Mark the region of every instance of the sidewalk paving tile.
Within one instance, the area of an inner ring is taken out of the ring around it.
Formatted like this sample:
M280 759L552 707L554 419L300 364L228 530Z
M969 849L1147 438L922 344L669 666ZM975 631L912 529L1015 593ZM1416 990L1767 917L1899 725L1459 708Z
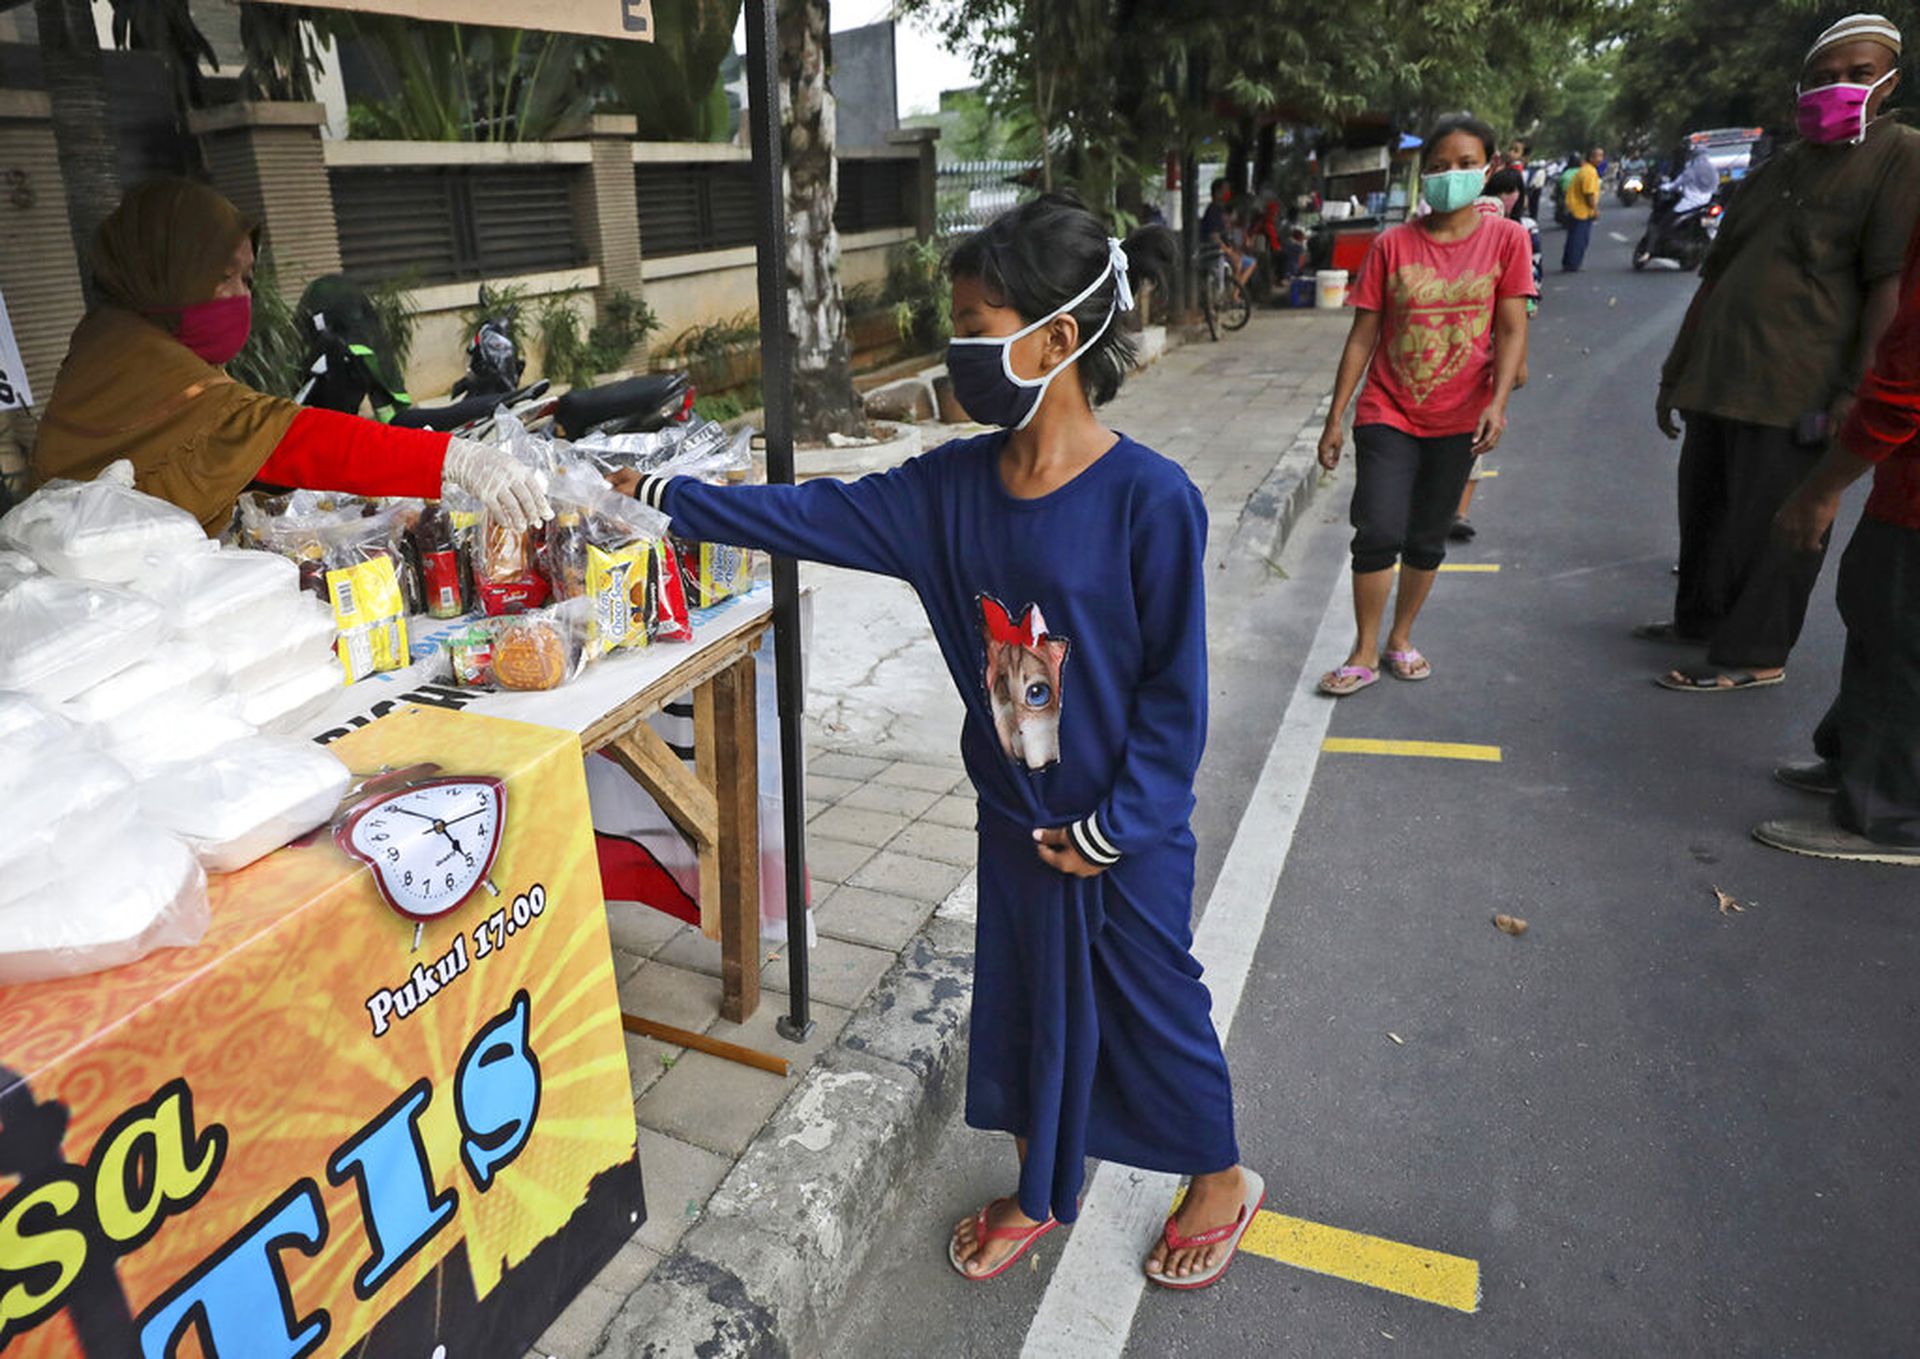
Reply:
M663 1254L670 1251L697 1218L707 1200L731 1167L730 1160L703 1148L642 1125L639 1131L639 1153L649 1216L633 1240L648 1249Z
M653 961L676 968L716 978L723 976L722 953L720 941L708 939L696 929L689 928L685 933L678 937L656 954Z
M849 879L848 885L917 898L937 905L966 874L963 866L882 850Z
M596 1352L602 1333L625 1301L628 1293L600 1286L597 1281L589 1283L554 1321L536 1344L534 1354L544 1359L585 1359Z
M680 1028L701 1031L717 1017L722 997L717 967L714 976L656 960L647 963L620 987L619 998L625 1012Z
M809 801L819 801L831 804L864 785L864 780L839 777L821 774L809 767L804 784Z
M799 1066L786 1078L701 1052L688 1051L640 1101L635 1112L643 1125L729 1159L737 1158L786 1097L802 1071ZM817 1051L832 1042L846 1022L849 1010L827 1003L812 1006L817 1028L809 1041ZM781 1007L765 999L755 1018L772 1027ZM742 1031L741 1026L725 1026L734 1034ZM754 1045L773 1050L764 1040ZM894 955L881 954L890 965Z
M818 833L878 848L884 845L908 825L911 818L901 814L837 805L812 822Z
M841 799L837 806L898 814L910 818L919 816L939 799L941 793L912 787L874 782L861 786Z
M905 947L924 924L934 904L923 900L849 886L838 888L815 909L816 926L822 934L839 940L897 951Z
M879 783L922 789L936 793L945 793L953 787L955 768L949 765L938 765L901 761L879 774L875 781Z
M840 884L876 853L873 846L835 838L816 832L808 835L806 850L807 868L816 885L816 895L821 884Z
M610 933L615 947L643 958L651 958L663 946L689 927L680 919L642 903L608 901L606 905Z
M886 768L890 762L883 759L854 755L843 752L831 751L808 756L807 764L809 775L818 774L841 779L864 781L874 778Z
M886 852L905 854L963 867L971 867L979 856L977 835L970 825L965 829L923 820L912 825L893 841Z
M920 821L972 832L977 825L978 813L977 802L969 787L966 793L951 795L943 798L921 815Z
M858 1005L896 959L896 953L821 936L809 952L809 984L813 998L850 1009ZM788 989L788 963L783 949L771 957L762 971L762 990L785 994Z
M624 1039L633 1098L636 1103L665 1073L685 1050L649 1037L625 1032Z

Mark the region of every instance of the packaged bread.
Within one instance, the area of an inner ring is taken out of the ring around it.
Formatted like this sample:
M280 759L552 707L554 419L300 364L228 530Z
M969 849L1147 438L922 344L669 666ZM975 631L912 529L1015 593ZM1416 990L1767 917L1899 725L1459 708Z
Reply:
M557 687L571 676L580 658L580 644L572 620L553 608L487 620L492 639L491 673L498 688L509 690L545 690Z

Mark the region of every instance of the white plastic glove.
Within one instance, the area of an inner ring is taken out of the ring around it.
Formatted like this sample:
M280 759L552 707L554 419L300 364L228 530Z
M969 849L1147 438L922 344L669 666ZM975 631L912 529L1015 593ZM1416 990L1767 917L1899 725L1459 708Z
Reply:
M455 436L450 440L443 466L443 489L458 489L472 495L509 530L520 531L546 522L554 516L547 497L547 480L545 474L525 466L504 449Z

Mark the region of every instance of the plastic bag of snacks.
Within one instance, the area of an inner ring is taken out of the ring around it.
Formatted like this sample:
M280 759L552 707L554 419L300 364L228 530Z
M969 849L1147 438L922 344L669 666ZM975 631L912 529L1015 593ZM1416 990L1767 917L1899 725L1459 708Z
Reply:
M256 737L233 744L207 760L178 767L142 785L139 794L144 815L156 825L183 838L210 872L236 871L324 823L350 783L350 773L337 757L309 741L283 737Z
M169 558L211 550L214 545L189 511L132 489L131 465L123 462L113 464L93 482L50 481L0 519L0 541L25 553L48 572L69 578L121 583L143 580Z
M536 568L537 545L533 531L510 529L483 511L476 526L473 565L475 588L482 611L490 616L518 614L544 606L552 595L549 581Z
M494 686L506 690L536 691L556 688L574 675L584 661L584 623L577 602L514 615L489 618L485 624L491 639L490 667Z
M128 590L53 576L33 576L0 595L0 688L26 692L52 704L64 701L149 655L164 635L162 611L151 601Z
M349 684L373 674L405 667L409 662L408 604L401 582L401 563L397 552L391 550L391 519L377 515L335 530L323 577L338 636L337 650Z
M12 985L100 971L130 963L161 947L190 947L203 937L209 918L205 872L183 840L137 822L120 835L98 843L84 864L24 891L13 878L0 884L0 985Z

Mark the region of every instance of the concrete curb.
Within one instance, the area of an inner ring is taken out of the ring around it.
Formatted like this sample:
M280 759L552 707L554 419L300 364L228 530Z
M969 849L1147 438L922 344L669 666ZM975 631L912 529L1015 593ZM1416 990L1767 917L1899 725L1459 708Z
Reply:
M832 1315L865 1262L866 1246L915 1177L914 1170L960 1102L964 1036L970 1007L976 882L970 872L902 952L829 1049L803 1077L710 1198L700 1219L614 1316L591 1354L649 1359L811 1359L824 1351ZM1271 563L1318 489L1317 432L1329 403L1323 401L1263 482L1235 530L1234 549Z

